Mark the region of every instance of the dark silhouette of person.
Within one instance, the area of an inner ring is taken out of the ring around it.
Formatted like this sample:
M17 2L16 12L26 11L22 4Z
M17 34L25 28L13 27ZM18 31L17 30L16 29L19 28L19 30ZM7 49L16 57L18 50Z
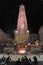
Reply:
M20 65L21 64L20 59L19 57L17 61L16 60L16 65Z
M28 59L25 55L24 57L26 62L28 61Z
M0 64L3 65L5 65L6 59L4 55L3 56L0 60Z
M21 65L28 65L28 58L25 56L21 58Z
M22 56L21 61L23 61L23 57Z
M6 60L6 64L8 65L11 60L10 56L8 56Z
M34 65L38 65L38 61L36 56L33 57L34 61Z
M29 65L32 65L32 61L30 57L29 60Z
M6 59L4 55L1 59L2 61L6 61L4 60Z

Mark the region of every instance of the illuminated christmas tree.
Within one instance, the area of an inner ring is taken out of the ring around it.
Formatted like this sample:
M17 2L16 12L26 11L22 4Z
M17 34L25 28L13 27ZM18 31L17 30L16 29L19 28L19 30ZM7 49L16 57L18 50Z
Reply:
M25 32L26 30L27 32L27 22L26 18L25 9L24 5L21 5L19 9L19 14L18 19L17 30L18 31L21 33Z

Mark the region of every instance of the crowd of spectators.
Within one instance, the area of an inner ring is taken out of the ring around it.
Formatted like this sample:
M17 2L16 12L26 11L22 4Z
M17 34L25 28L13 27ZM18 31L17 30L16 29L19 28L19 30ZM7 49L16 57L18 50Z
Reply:
M18 60L13 62L11 58L10 59L10 54L6 59L4 55L0 60L0 65L38 65L38 61L36 56L33 57L33 61L34 60L33 62L30 57L29 60L25 54L25 56L21 58L21 61L19 57Z

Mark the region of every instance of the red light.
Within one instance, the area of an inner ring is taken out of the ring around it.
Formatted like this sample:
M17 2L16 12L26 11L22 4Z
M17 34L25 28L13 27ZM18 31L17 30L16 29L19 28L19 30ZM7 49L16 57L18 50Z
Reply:
M22 44L21 47L24 47Z

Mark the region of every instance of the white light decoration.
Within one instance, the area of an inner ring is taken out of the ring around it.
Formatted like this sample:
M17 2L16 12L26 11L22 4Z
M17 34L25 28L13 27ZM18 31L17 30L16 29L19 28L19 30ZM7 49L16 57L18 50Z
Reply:
M15 32L16 33L18 33L17 29Z
M28 45L31 45L31 43L28 43Z
M26 32L29 33L29 30Z
M9 46L9 43L7 43L7 46Z
M17 43L14 43L15 46Z

